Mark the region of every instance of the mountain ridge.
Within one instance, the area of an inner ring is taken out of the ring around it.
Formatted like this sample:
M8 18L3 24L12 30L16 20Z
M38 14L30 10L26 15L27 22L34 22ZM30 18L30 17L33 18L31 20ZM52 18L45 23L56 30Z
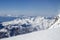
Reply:
M3 22L2 23L1 27L3 26L2 30L1 28L0 30L0 32L7 33L5 34L4 35L8 34L6 35L9 37L19 35L29 33L36 31L47 30L57 28L56 25L59 27L60 27L60 26L57 25L58 23L60 25L59 22L60 24L60 15L57 16L52 19L48 19L44 17L39 16L35 17L25 17L25 16L21 18L17 18L17 19L11 21ZM3 31L6 30L6 32ZM14 33L13 34L13 32L14 32Z

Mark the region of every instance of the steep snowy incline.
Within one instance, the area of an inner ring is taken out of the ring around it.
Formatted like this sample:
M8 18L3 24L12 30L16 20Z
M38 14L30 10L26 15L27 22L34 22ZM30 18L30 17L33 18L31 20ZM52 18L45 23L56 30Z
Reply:
M52 25L51 26L49 29L53 28L60 27L60 15L58 15L56 19L56 22Z
M47 30L40 31L29 33L30 34L21 35L13 37L1 39L0 40L60 40L60 27L56 28L55 28Z

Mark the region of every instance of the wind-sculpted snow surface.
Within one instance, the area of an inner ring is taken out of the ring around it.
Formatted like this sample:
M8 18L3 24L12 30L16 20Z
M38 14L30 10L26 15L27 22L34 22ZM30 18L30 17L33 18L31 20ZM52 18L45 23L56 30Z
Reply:
M16 35L21 35L22 34L30 33L35 31L45 30L45 29L49 29L51 26L55 24L58 18L52 18L52 19L48 19L44 17L37 16L37 17L22 17L22 18L17 18L17 19L11 21L7 21L7 22L2 22L0 26L4 28L0 28L0 38L7 38L7 37L16 36ZM3 31L3 30L5 30ZM4 32L5 31L5 32Z

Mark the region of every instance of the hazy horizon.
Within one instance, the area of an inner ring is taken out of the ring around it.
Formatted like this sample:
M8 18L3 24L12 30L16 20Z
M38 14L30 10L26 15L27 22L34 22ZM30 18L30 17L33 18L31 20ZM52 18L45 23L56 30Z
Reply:
M0 16L7 15L18 15L16 16L20 15L31 16L54 16L58 14L60 9L60 0L0 0Z

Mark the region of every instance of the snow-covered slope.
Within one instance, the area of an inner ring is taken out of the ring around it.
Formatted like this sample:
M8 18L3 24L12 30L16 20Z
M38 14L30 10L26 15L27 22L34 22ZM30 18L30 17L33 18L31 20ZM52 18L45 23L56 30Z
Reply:
M0 39L3 40L60 40L60 27L56 28L55 28L47 30L34 32L28 34L22 35L17 36L8 38Z
M60 27L60 15L58 15L56 19L56 20L53 25L50 25L52 26L48 29Z

